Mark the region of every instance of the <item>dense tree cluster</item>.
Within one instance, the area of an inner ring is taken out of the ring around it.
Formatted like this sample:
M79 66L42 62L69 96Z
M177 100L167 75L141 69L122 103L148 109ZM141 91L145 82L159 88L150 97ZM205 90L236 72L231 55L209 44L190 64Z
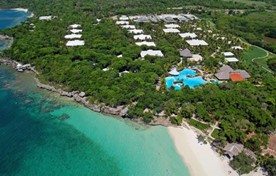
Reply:
M139 47L135 45L131 34L117 25L110 18L104 17L119 14L131 14L161 12L170 12L167 7L186 5L205 5L209 7L224 8L238 8L239 3L226 3L216 0L209 2L194 0L190 2L177 0L171 1L153 1L145 0L127 1L123 0L115 1L62 0L49 3L49 1L33 0L31 4L29 0L12 2L3 0L0 5L9 7L14 6L28 7L38 15L53 15L59 17L50 21L39 21L36 17L29 19L26 23L3 32L16 38L11 49L4 51L5 55L21 62L33 64L40 73L39 78L46 82L70 91L77 90L84 91L89 98L89 102L115 107L121 105L130 105L129 118L142 118L146 122L151 122L156 117L163 112L169 117L172 123L180 124L183 118L190 118L194 115L200 120L210 123L219 122L218 140L222 143L226 141L243 143L247 147L259 153L261 146L267 146L267 135L276 129L276 108L275 103L276 91L276 80L274 76L259 69L254 65L241 58L239 63L230 65L235 69L245 69L253 76L250 80L238 83L207 84L200 88L191 89L185 86L181 91L166 90L164 80L172 66L177 65L180 61L178 49L189 48L195 54L200 53L205 60L201 63L208 72L213 73L219 67L219 63L225 61L220 52L229 50L232 45L241 45L246 49L246 46L228 32L241 36L256 44L263 35L274 36L276 27L274 23L274 15L268 17L267 13L262 13L260 17L270 20L256 20L256 13L241 17L220 15L215 16L215 22L222 30L218 30L207 21L203 20L194 24L204 30L198 33L199 38L207 41L210 46L192 48L177 35L166 34L162 33L163 23L156 24L148 23L136 25L152 36L157 45L156 49L164 51L165 58L146 57L143 61L139 56L141 50L151 48L146 46ZM65 47L66 41L64 37L68 32L68 26L74 23L82 24L85 46L70 48ZM191 22L181 25L180 31L195 31ZM191 64L184 61L177 67L180 69ZM216 38L212 34L224 35L228 40ZM272 70L275 66L274 60L269 60L268 64ZM241 51L231 50L237 57L241 57ZM36 27L33 32L30 23L34 23ZM96 18L102 18L101 22L97 24ZM206 29L211 29L213 33L206 33ZM160 89L156 90L157 84L160 84ZM124 56L120 58L116 57L122 54ZM102 70L109 67L108 71ZM248 8L244 5L239 7Z
M232 33L245 39L251 43L267 49L275 53L276 53L276 45L274 41L274 43L268 42L266 42L264 37L267 37L276 38L276 13L266 12L254 12L252 13L245 13L240 15L232 16L220 13L215 13L213 14L213 18L218 28Z

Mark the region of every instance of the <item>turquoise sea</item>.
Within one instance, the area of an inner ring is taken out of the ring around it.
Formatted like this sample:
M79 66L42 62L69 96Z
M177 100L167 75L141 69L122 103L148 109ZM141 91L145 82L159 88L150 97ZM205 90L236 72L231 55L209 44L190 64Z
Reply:
M0 175L3 176L70 176L117 176L166 176L189 176L187 168L178 154L172 140L169 135L165 127L147 127L130 121L115 117L108 116L93 112L69 99L61 97L53 93L36 88L32 74L28 73L18 73L8 67L0 66L0 159Z
M22 11L14 10L0 10L0 31L4 29L10 28L15 26L23 22L29 17L30 17L31 13ZM0 51L4 49L4 48L9 46L9 41L1 40L0 41Z

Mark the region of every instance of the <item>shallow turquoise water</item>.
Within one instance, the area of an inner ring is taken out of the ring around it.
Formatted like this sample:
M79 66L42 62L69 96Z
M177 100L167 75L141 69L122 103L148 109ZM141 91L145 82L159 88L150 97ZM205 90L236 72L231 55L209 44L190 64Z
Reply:
M115 175L126 176L130 175L137 176L161 176L165 175L176 176L188 176L188 170L177 153L172 141L165 127L147 127L128 121L118 118L107 116L93 112L88 109L69 100L43 90L39 90L35 86L31 75L16 73L8 67L0 66L0 159L0 175L7 176L46 176L50 175L55 176L73 176L77 175L82 176L117 176ZM17 24L13 18L5 18L3 23L3 17L0 9L0 24L3 28L7 28ZM69 119L62 119L65 115Z
M181 175L185 176L189 175L186 167L177 153L172 141L165 127L145 127L132 122L117 118L95 113L77 104L66 99L55 96L51 93L37 89L34 85L33 80L25 74L14 73L10 69L0 66L0 144L0 175L41 175L39 176L57 175L138 175L136 176L155 175L159 176L166 175ZM71 118L66 119L60 119L65 114Z

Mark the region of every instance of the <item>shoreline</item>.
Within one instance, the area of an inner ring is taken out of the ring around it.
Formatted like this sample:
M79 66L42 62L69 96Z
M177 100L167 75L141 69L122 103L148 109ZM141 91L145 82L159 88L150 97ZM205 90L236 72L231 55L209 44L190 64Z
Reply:
M185 128L182 125L181 127L170 124L170 125L161 122L147 124L143 123L141 119L132 119L126 118L137 123L153 126L158 126L158 125L166 127L170 136L174 143L176 149L178 153L182 159L184 164L188 167L191 176L212 176L216 175L225 176L238 176L238 174L231 168L227 162L222 160L218 153L212 150L210 144L199 144L197 140L197 135L194 130ZM67 92L61 89L56 88L50 85L41 83L35 76L40 74L32 66L28 70L35 73L34 79L38 88L43 89L56 93L60 96L66 97L70 98L76 102L81 104L92 111L108 115L115 116L123 118L127 115L128 106L120 106L115 108L106 106L99 104L98 105L89 103L86 96L84 92L77 91ZM0 65L2 64L11 66L15 69L18 62L7 58L0 58ZM230 175L228 171L232 171Z
M222 158L218 153L214 151L209 143L206 144L198 143L197 134L191 129L186 128L182 126L180 127L168 127L167 129L173 141L178 152L182 159L185 164L189 169L191 176L217 176L215 175L222 176L238 176L238 173L231 168L228 163L226 159Z
M27 13L31 13L30 14L28 17L28 18L32 18L34 15L34 13L30 12L29 9L23 8L0 8L0 10L11 10L23 12Z
M88 97L84 94L86 93L77 90L77 91L68 92L48 84L41 83L39 79L34 76L33 80L34 79L38 88L47 90L51 92L57 93L60 96L71 98L77 103L79 103L83 105L87 108L95 112L118 117L122 118L126 118L139 124L147 125L152 126L158 126L158 125L166 127L172 126L176 126L167 121L166 119L159 119L149 123L148 124L144 123L142 119L131 119L127 117L127 113L128 111L129 105L113 107L102 105L104 104L93 104L88 101ZM0 66L1 64L6 65L8 65L14 68L14 70L19 62L6 58L0 56ZM34 67L29 67L25 70L28 70L32 72L36 75L40 75L39 74L38 70L37 72Z
M0 10L13 10L25 12L29 12L29 10L25 8L0 8Z

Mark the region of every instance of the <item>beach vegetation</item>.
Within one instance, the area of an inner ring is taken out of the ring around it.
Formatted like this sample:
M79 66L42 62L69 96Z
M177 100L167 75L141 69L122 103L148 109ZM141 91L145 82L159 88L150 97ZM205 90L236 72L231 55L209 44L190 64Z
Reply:
M196 120L192 119L187 119L187 122L191 125L203 131L206 131L209 127L210 129L210 125L202 123Z
M247 155L243 152L238 155L234 157L234 159L230 161L230 166L237 171L240 175L248 173L254 169L255 165L255 160L248 155Z
M276 57L273 57L269 59L268 58L267 63L268 67L275 72L276 72Z
M276 159L272 157L270 157L264 162L263 166L267 172L269 176L275 176L276 174Z
M114 107L123 106L129 106L128 118L135 119L141 119L148 124L164 112L166 117L170 117L171 123L180 125L184 117L190 124L201 130L205 131L210 127L210 123L218 122L218 126L221 130L212 132L214 136L218 141L236 142L241 143L253 150L260 151L256 146L266 146L267 140L263 137L276 130L276 108L275 103L276 91L276 80L274 75L264 70L256 64L258 57L265 57L268 52L258 47L248 45L246 42L263 47L275 53L275 43L268 43L262 40L265 36L275 38L276 21L275 14L265 10L261 7L241 2L232 2L212 0L207 2L199 0L185 1L180 0L164 1L151 1L141 0L129 1L123 0L113 1L97 0L93 3L87 0L83 0L76 4L74 0L47 1L34 0L21 0L15 1L1 0L0 7L26 7L37 15L16 27L0 32L14 37L14 42L11 48L4 51L3 55L19 62L32 64L39 73L38 77L40 81L68 91L84 91L91 104ZM195 31L193 25L203 28L202 32L197 32L198 36L208 42L209 46L191 47L180 37L172 34L164 35L162 28L163 23L156 23L134 24L146 33L152 36L157 45L155 49L160 49L164 54L164 58L147 57L140 59L140 51L152 48L145 46L136 46L132 35L115 23L110 17L114 15L129 15L163 13L176 13L176 11L167 8L176 6L185 7L177 13L191 13L203 18L199 21L191 21L179 24L181 31ZM244 69L251 75L251 79L241 82L225 82L218 84L206 84L199 88L191 89L185 85L181 91L167 90L164 80L169 70L176 65L180 69L193 65L184 59L181 64L178 49L189 49L194 53L200 53L204 59L200 64L204 71L213 73L220 67L220 63L226 63L220 53L229 50L239 58L239 62L228 64L235 69ZM83 28L83 36L86 46L70 48L65 46L66 42L64 36L69 33L68 26L75 23L80 23ZM36 17L41 15L54 15L58 17L50 21L41 21ZM267 65L271 70L275 70L275 58L267 59ZM242 47L244 51L231 49L235 44ZM267 0L265 7L271 7L274 1ZM213 34L225 36L227 40L213 37ZM29 24L34 23L36 27L34 31ZM240 161L237 158L233 165L237 166ZM256 134L252 138L248 138L249 134ZM101 22L97 23L96 18L101 18ZM204 32L210 29L212 33ZM231 14L225 13L231 10ZM241 12L236 12L238 8ZM252 64L254 58L256 62Z

